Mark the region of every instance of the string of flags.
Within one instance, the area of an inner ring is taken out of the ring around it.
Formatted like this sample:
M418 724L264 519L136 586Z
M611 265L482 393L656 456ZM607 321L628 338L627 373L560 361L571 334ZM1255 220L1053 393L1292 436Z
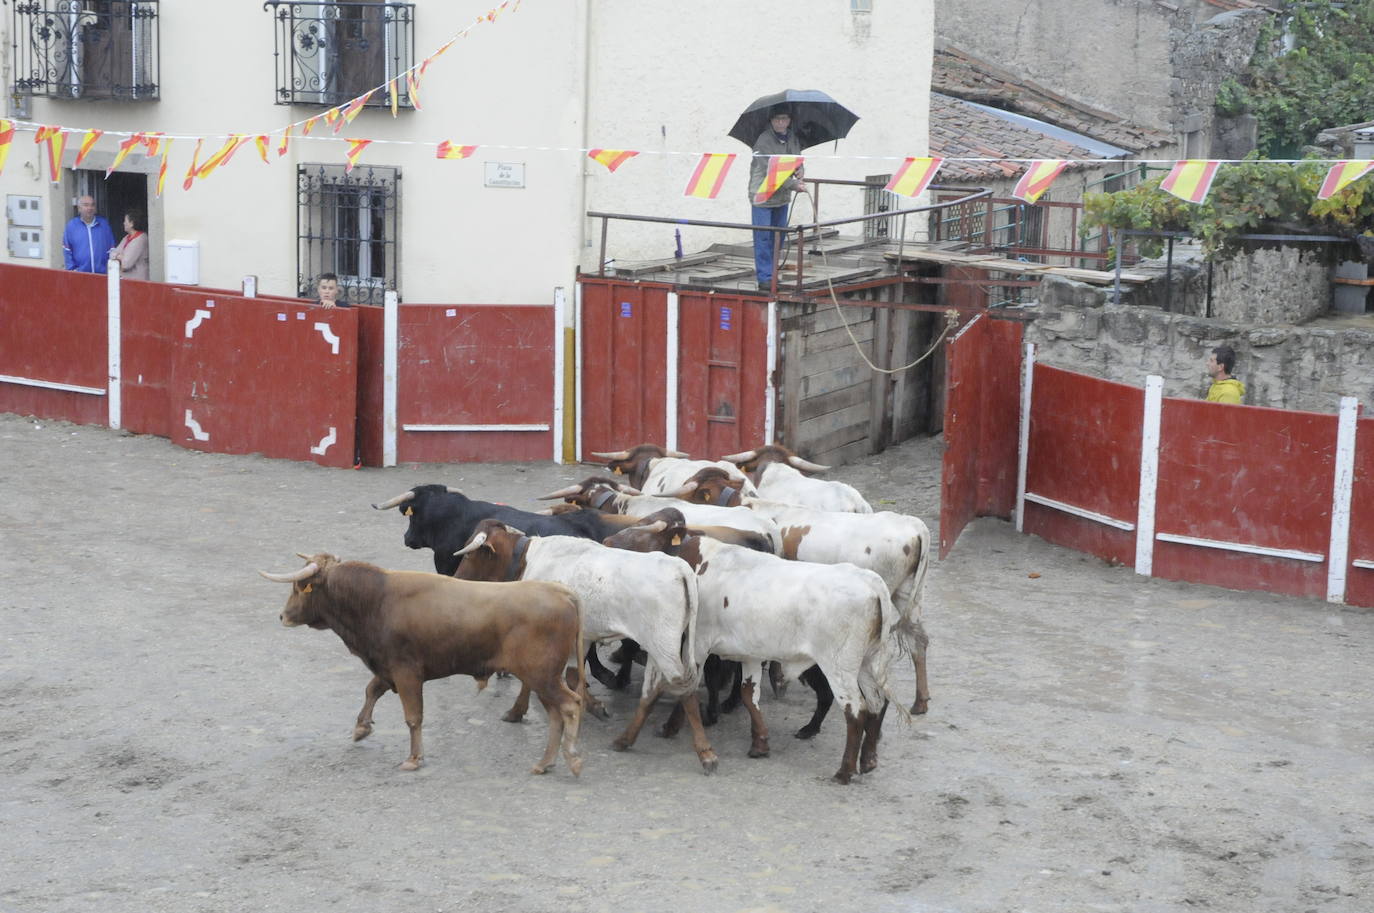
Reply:
M399 87L403 81L410 105L420 111L421 81L429 66L479 23L494 22L503 11L517 9L523 0L505 0L456 34L417 65L341 105L267 133L214 136L173 136L160 132L124 133L21 122L0 118L0 170L1 174L17 131L34 131L34 144L46 144L49 180L60 182L62 160L69 137L81 136L74 164L80 166L104 136L119 137L118 150L105 176L113 174L133 151L141 149L148 158L160 158L156 192L163 195L173 139L196 140L182 187L186 191L224 165L247 143L254 143L261 161L270 164L274 141L278 159L287 153L293 140L344 142L345 172L351 172L369 145L432 145L437 160L467 160L482 146L449 140L432 143L340 137L376 94L385 90L393 118L399 113ZM985 157L904 157L884 189L895 194L914 198L924 194L945 162L976 163L1024 163L1026 167L1011 195L1033 205L1069 165L1123 165L1121 159L1028 159ZM580 149L538 147L542 151L579 152L613 174L642 153L695 157L696 162L682 194L689 198L712 200L718 197L738 155L731 153L642 152L638 150L602 148ZM1165 161L1173 167L1160 184L1161 189L1195 205L1204 203L1219 169L1230 162L1222 160ZM749 188L752 201L763 203L788 181L804 163L804 156L770 156L761 185ZM1332 163L1316 197L1325 200L1374 171L1374 160L1342 160ZM205 140L224 139L222 146L202 162L200 157ZM331 135L312 135L321 120L332 129ZM891 156L829 156L820 157L892 160ZM491 149L524 150L537 147L490 145ZM1269 160L1269 164L1294 164L1295 160ZM1136 161L1131 164L1160 164L1153 161Z

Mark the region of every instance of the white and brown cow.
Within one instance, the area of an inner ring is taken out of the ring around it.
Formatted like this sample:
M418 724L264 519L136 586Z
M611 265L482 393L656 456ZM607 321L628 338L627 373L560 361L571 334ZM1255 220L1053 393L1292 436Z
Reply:
M809 462L779 444L770 444L749 451L723 456L722 461L739 467L757 487L757 497L812 507L819 510L859 513L872 513L872 507L855 488L843 482L810 478L804 474L825 471L831 467ZM741 497L755 496L744 490Z
M632 487L647 495L661 495L679 488L688 477L701 468L718 467L736 477L748 496L759 496L754 484L734 463L722 461L693 460L685 453L665 449L656 445L645 443L626 451L610 452L593 452L593 455L607 460L607 467L614 475L623 475Z
M637 554L609 548L589 540L560 536L532 538L493 519L479 522L471 539L459 553L464 558L457 572L458 579L494 581L511 580L540 580L561 583L577 594L583 610L583 637L588 643L629 638L647 655L640 703L635 716L623 734L612 743L616 750L626 750L634 743L655 701L663 694L681 699L692 730L694 748L706 773L714 772L718 762L702 727L696 697L698 675L694 644L698 610L697 582L689 567L663 554ZM519 719L529 696L525 688L506 719ZM581 656L570 658L580 668Z
M573 592L561 584L535 581L515 583L476 583L428 573L386 570L370 564L322 554L302 557L307 565L293 573L258 572L269 580L293 584L280 618L283 625L333 630L373 674L352 735L356 742L372 733L374 704L391 689L399 694L410 735L410 752L400 768L415 771L422 762L423 683L461 673L476 678L481 689L495 672L510 672L539 697L549 716L548 736L544 755L531 771L542 774L553 764L560 745L571 773L580 774L583 762L577 746L582 705L562 677L568 656L582 656L580 605Z
M684 538L685 529L658 522L624 530L607 539L607 544L639 551L671 550L695 569L699 587L698 651L743 663L743 699L751 718L751 758L769 754L768 728L753 698L763 662L777 660L784 682L817 665L823 671L846 718L846 743L836 781L847 784L855 772L869 772L878 765L877 746L890 694L888 676L890 664L919 632L895 611L884 582L873 572L847 565L826 565L791 561L696 536Z

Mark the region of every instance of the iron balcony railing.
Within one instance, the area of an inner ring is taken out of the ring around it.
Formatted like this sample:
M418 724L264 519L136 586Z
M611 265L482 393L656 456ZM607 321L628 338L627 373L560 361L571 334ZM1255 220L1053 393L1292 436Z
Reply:
M15 0L12 9L12 34L14 69L13 91L16 95L64 98L126 101L153 100L159 96L159 0Z
M268 0L263 7L271 12L275 23L275 100L279 104L341 105L397 78L398 107L413 107L402 75L415 64L415 3L372 2L287 2ZM390 106L390 96L386 90L376 92L366 104L370 107Z

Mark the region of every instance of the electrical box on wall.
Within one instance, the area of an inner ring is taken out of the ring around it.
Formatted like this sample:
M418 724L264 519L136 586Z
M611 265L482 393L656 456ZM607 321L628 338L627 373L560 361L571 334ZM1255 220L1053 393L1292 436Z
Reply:
M166 247L165 273L167 282L186 285L199 285L199 242L194 240L168 240Z
M43 259L43 216L40 208L41 198L36 196L9 194L6 201L7 234L9 255L15 257Z

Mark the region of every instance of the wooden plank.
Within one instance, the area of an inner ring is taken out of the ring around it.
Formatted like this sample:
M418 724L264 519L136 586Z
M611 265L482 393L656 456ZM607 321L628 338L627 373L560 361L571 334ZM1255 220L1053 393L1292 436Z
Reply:
M807 399L860 383L867 382L870 372L866 365L852 364L822 373L803 376L801 388L803 398Z
M717 259L717 254L706 252L685 255L680 258L669 258L650 260L616 262L613 268L616 276L634 277L656 272L677 270L686 267L705 264Z
M875 331L872 360L878 370L871 370L870 387L871 392L869 437L874 452L881 452L885 447L891 427L888 396L890 377L883 371L891 365L890 354L892 344L891 331L891 311L885 308L878 308L875 312Z
M782 364L782 415L780 440L786 445L795 449L798 444L798 428L802 397L801 391L803 359L803 339L799 330L783 333L781 350Z
M852 406L804 421L800 425L803 438L814 440L821 436L829 434L837 430L857 426L859 430L850 440L855 440L867 437L869 407L867 402L861 402Z
M859 421L844 425L823 433L815 433L815 429L804 429L802 433L808 439L811 452L818 454L826 454L848 445L861 445L864 453L868 452L868 440L866 436L867 424L866 412Z
M823 373L847 366L855 366L863 364L859 351L852 346L848 346L806 356L802 362L800 370L803 378Z
M801 421L806 421L868 401L871 392L867 383L862 382L849 386L824 393L801 399L797 417Z
M853 348L855 341L861 344L871 344L875 333L875 321L866 321L856 326L851 325L847 330L843 325L834 329L808 335L806 341L806 354L811 355L839 348ZM867 345L865 350L871 350L871 345Z
M848 325L852 327L867 322L871 322L875 308L861 307L842 307L838 313L832 305L826 305L805 318L804 330L808 334L818 333Z
M873 453L867 440L860 440L832 449L820 454L812 453L807 458L819 463L833 467L837 467L863 459Z

